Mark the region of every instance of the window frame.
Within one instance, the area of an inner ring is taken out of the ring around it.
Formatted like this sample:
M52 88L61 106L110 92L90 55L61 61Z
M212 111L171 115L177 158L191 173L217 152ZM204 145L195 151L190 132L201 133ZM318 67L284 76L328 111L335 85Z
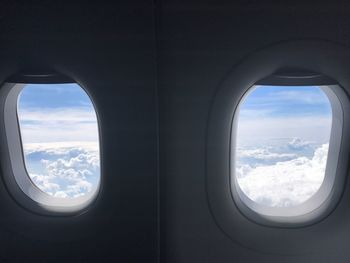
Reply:
M292 85L288 78L280 77L278 82L274 81L272 86L295 86L296 90L300 86L318 86L324 93L327 97L331 105L332 111L332 117L331 130L326 168L323 182L318 190L307 200L299 205L288 207L272 207L264 206L250 199L241 189L237 181L235 163L236 155L236 137L237 127L240 110L240 106L254 89L256 85L254 85L247 90L242 97L235 110L232 125L232 129L230 142L231 146L230 151L230 175L231 193L236 204L241 211L246 216L252 220L262 224L277 226L285 225L295 226L302 225L317 220L327 209L330 203L333 202L332 193L334 187L342 187L337 185L338 180L336 176L341 143L343 135L343 108L344 100L342 103L341 98L347 97L343 89L336 84L324 85L324 83L334 83L332 80L319 82L318 79L309 79L305 82L299 78L294 78ZM264 85L271 86L270 82L263 81ZM273 76L268 79L275 78Z
M1 141L2 145L6 145L2 151L0 157L4 173L4 180L9 191L20 205L36 213L47 215L60 215L67 216L80 214L85 212L97 198L101 190L102 178L102 167L100 166L100 177L99 184L90 192L82 196L74 198L61 198L55 197L39 189L31 179L27 171L24 154L20 127L18 115L18 101L20 93L27 84L38 84L75 83L80 86L90 99L94 107L97 119L99 142L99 147L100 163L101 165L101 140L100 125L97 111L94 103L91 97L83 86L78 83L67 78L55 75L46 75L42 76L34 75L33 77L28 76L18 79L11 78L7 81L16 81L16 83L6 82L2 85L0 92L0 102L2 106L0 109L1 123Z

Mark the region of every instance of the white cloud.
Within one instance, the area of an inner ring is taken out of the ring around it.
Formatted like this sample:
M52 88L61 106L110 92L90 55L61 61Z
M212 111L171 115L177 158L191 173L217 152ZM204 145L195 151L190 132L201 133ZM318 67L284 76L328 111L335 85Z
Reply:
M80 151L80 149L83 149L87 151L91 151L94 152L99 151L99 143L96 141L75 141L69 142L71 141L65 142L59 142L37 143L24 143L24 151L26 155L33 153L41 152L45 152L49 154L64 155L66 155L75 151L76 150Z
M301 138L306 141L310 141L325 142L329 141L332 119L331 117L321 116L313 116L311 117L282 117L240 118L238 123L237 132L237 143L243 143L253 141L260 141L265 139L282 138L291 138L296 137Z
M239 150L238 148L238 158L252 158L260 160L277 160L275 161L286 159L296 158L297 156L296 154L290 153L276 153L272 152L265 148L251 149L244 149L240 148Z
M93 190L99 182L100 170L100 165L98 144L80 142L75 142L70 146L66 143L28 144L24 145L24 149L26 160L27 169L29 170L29 175L33 182L43 191L56 197L75 197L83 195ZM40 173L31 171L38 168L40 166ZM33 160L33 157L39 157L39 160Z
M74 107L72 108L56 108L52 109L38 108L39 109L33 108L19 109L19 116L22 138L25 143L43 142L72 141L76 141L80 140L87 141L94 141L98 140L98 130L96 114L92 108L84 107Z
M94 111L91 107L72 107L70 108L66 107L63 108L31 108L19 109L19 116L21 121L43 122L52 123L61 121L68 122L70 121L75 122L90 122L88 121L96 122L96 115Z
M311 142L307 141L304 141L299 138L296 137L294 138L288 143L288 147L293 150L303 150L307 148L311 148L310 147Z
M299 157L288 161L278 162L273 165L259 166L254 168L247 164L237 167L236 172L237 180L240 187L247 196L254 201L260 204L273 207L288 207L297 205L305 201L315 194L323 182L328 154L328 144L324 144L316 150L312 158L303 157Z
M39 174L36 174L30 173L30 177L33 182L43 191L51 195L59 191L60 187L59 184L50 182L54 179L52 176L47 175L47 176Z

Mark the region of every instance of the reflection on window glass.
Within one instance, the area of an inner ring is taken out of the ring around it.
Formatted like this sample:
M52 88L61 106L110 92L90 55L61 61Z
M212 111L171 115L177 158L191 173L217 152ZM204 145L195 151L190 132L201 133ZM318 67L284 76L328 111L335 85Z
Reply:
M21 92L18 101L18 114L26 168L33 183L41 190L52 196L62 198L73 198L81 196L95 190L99 183L100 177L99 142L97 118L94 108L90 99L83 89L78 84L27 84Z
M292 87L288 86L255 86L249 94L242 101L238 111L237 133L235 151L235 175L239 187L248 198L261 205L272 207L289 207L298 205L304 202L314 195L322 184L325 174L332 120L332 109L329 99L319 86Z

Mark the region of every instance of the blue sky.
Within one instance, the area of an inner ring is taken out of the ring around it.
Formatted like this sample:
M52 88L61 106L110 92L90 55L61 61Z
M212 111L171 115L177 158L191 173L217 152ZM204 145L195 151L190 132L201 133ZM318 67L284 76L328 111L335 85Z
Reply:
M43 191L57 197L68 197L73 198L91 191L98 185L100 178L99 141L97 118L92 102L84 90L76 84L28 84L23 88L18 100L18 115L27 170L33 182Z
M328 141L331 126L332 112L330 103L324 92L317 86L255 86L244 98L239 107L239 114L238 131L242 144L253 140L254 142L267 139L288 138L298 137L304 140L312 140L322 143Z
M241 107L241 112L253 111L258 111L268 113L270 117L277 116L287 117L292 116L331 116L331 106L327 97L323 91L317 86L256 86L245 99Z
M87 94L84 92L80 86L74 83L69 84L29 84L25 86L20 95L19 102L19 106L25 108L31 107L38 108L51 108L74 107L91 107L91 101Z
M97 117L92 102L84 90L76 84L29 84L24 87L19 97L18 104L18 114L24 143L64 142L67 141L98 141Z

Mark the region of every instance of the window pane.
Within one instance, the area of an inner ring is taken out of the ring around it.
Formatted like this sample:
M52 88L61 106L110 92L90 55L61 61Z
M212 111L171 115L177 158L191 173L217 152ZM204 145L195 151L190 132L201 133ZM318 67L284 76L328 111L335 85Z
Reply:
M100 179L99 140L97 118L94 108L90 99L83 89L78 84L27 84L21 92L18 101L18 115L26 167L28 173L33 183L41 190L50 195L61 198L73 198L85 195L97 189Z
M239 188L248 198L261 205L272 207L287 207L296 206L306 201L318 191L324 179L332 122L332 112L331 103L321 87L315 86L294 87L288 86L255 86L244 99L241 103L238 112L237 133L235 151L235 174Z

